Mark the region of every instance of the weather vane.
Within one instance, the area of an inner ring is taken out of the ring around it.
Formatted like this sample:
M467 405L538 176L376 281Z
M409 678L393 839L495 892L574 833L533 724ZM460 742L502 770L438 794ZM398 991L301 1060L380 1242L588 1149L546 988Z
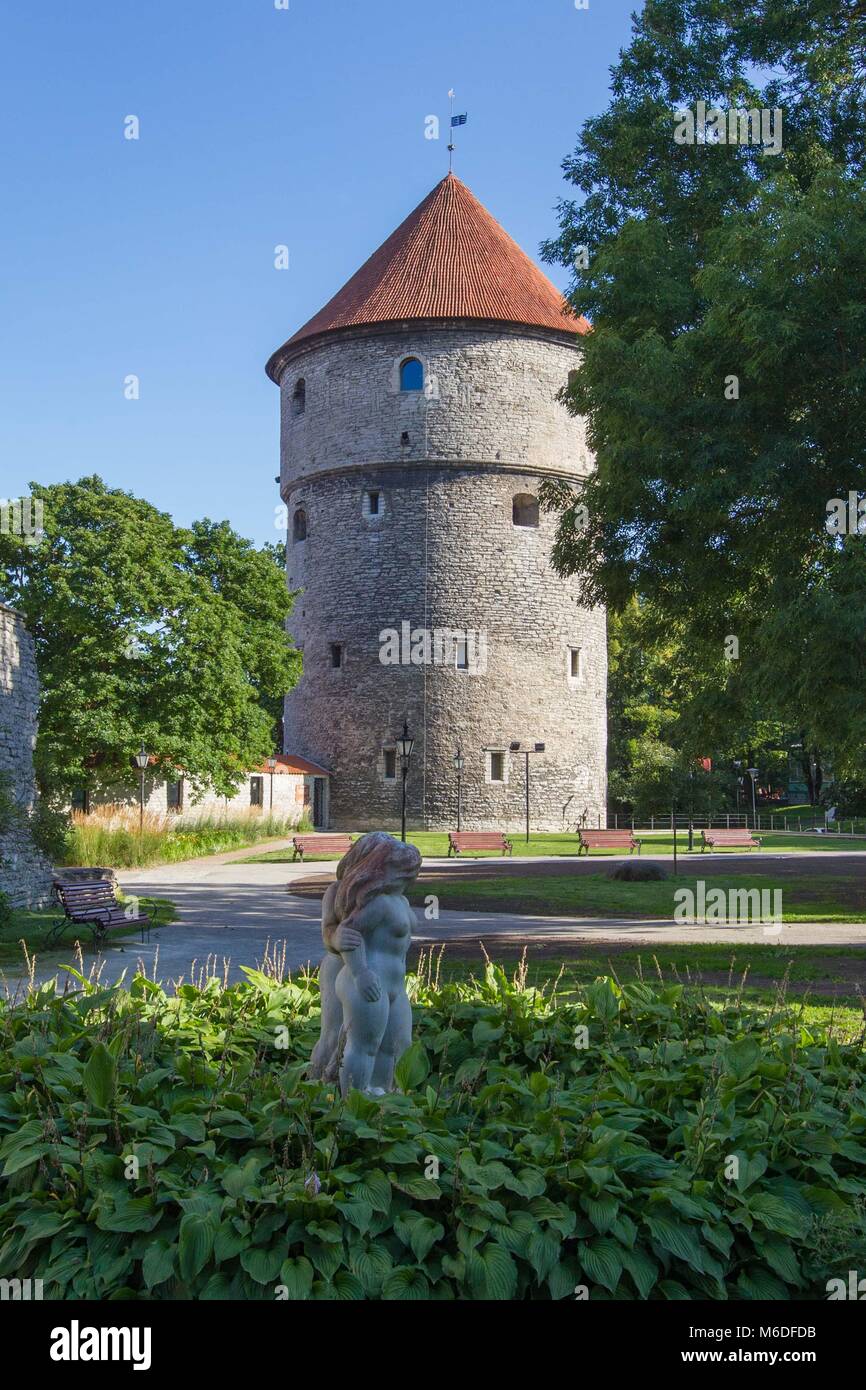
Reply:
M454 130L458 127L465 125L468 119L468 113L454 115L454 106L455 92L452 88L448 93L450 104L450 142L448 146L449 156L449 172L451 172L453 167L453 154L455 149L454 140Z

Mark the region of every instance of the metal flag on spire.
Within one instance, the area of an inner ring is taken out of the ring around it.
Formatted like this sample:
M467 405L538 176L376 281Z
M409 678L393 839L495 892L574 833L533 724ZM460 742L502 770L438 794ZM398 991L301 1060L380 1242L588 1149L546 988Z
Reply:
M465 125L468 119L468 113L454 114L454 106L455 92L452 88L448 93L450 104L450 142L448 146L449 156L449 171L451 171L453 164L453 154L455 149L453 132L455 128Z

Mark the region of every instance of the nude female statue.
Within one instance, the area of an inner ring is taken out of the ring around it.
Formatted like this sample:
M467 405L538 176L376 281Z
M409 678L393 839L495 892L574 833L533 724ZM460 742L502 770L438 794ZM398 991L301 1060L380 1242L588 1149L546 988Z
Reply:
M327 953L320 966L321 1033L309 1063L309 1077L339 1081L343 1096L354 1088L380 1095L393 1089L394 1064L411 1043L412 1012L405 990L405 964L415 918L403 891L417 876L422 860L418 850L380 831L362 836L337 865L337 881L326 890L322 906L322 934Z

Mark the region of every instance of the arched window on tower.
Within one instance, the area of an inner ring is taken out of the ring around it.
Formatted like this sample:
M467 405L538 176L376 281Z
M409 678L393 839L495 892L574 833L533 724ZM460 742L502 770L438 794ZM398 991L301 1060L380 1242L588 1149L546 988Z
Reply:
M513 497L512 508L512 520L514 526L525 527L539 527L539 504L537 498L529 494L518 494Z
M421 392L424 388L424 370L421 361L416 358L408 358L402 362L400 369L400 392Z
M293 542L296 543L307 540L307 520L306 513L303 508L299 508L294 512L293 521Z
M292 398L292 412L294 416L299 416L305 414L306 400L306 388L305 379L301 377L296 384Z

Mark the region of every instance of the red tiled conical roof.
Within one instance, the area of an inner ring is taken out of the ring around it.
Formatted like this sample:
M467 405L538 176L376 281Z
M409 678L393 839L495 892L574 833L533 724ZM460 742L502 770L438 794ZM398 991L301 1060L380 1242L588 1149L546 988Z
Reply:
M317 334L353 326L413 319L462 318L503 321L576 333L587 332L587 320L576 318L557 289L459 179L449 173L321 311L288 340L284 349ZM285 350L280 348L268 364L269 374L273 376L276 360Z

